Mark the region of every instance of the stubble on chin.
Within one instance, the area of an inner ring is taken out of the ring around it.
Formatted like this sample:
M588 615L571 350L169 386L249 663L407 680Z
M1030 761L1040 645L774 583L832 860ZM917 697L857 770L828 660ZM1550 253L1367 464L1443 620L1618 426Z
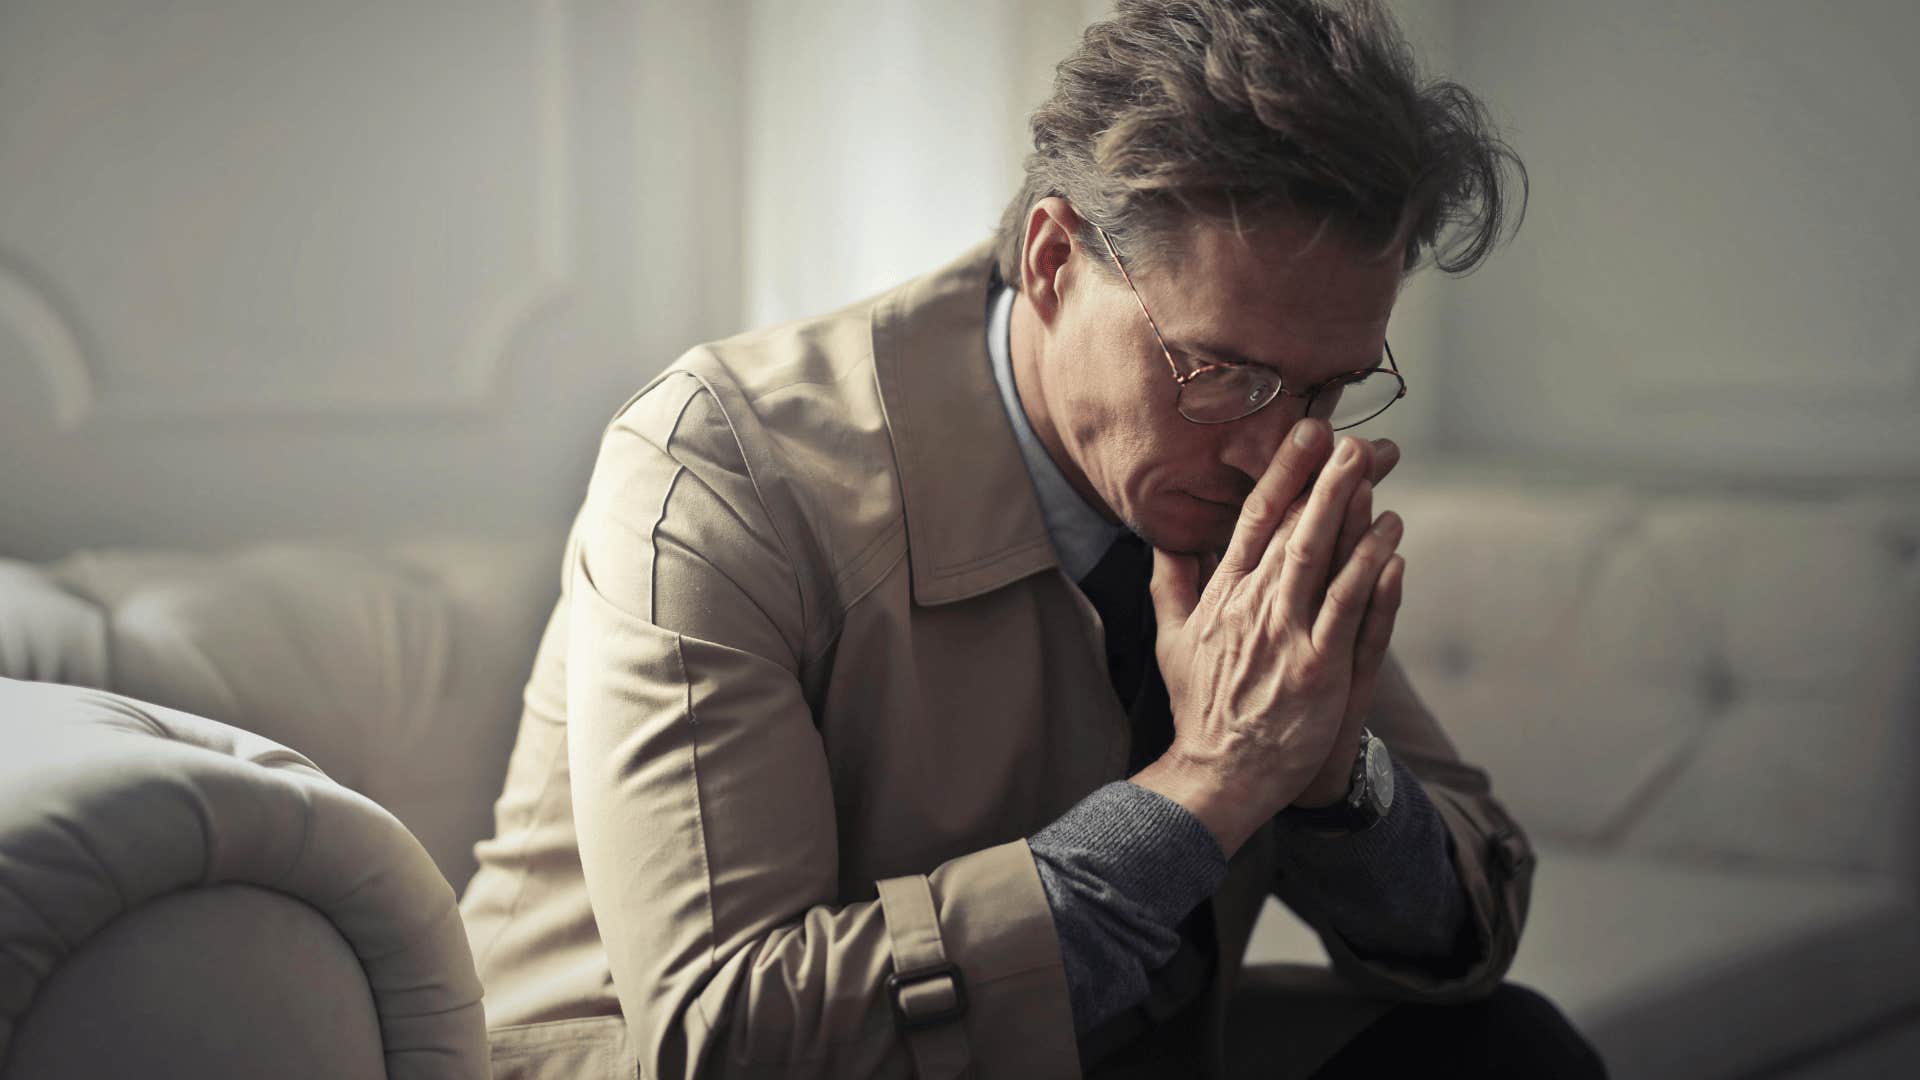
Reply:
M1109 501L1109 506L1120 525L1155 549L1161 550L1177 556L1195 556L1218 555L1224 552L1230 540L1233 526L1237 524L1239 508L1233 507L1232 517L1221 536L1205 536L1205 527L1191 521L1171 520L1149 520L1155 511L1163 515L1174 512L1167 504L1167 498L1150 495L1130 505L1116 507L1114 499Z
M1123 519L1123 525L1131 532L1142 539L1151 547L1173 555L1198 557L1223 553L1227 545L1227 538L1221 538L1217 544L1210 540L1196 542L1192 537L1170 537L1150 525L1139 521Z

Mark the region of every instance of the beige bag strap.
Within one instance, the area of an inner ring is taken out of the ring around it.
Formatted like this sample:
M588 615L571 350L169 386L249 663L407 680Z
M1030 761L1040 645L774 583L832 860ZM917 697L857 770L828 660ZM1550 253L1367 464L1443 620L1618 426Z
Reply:
M920 1080L948 1080L968 1074L971 1056L962 1019L969 1008L962 972L947 958L928 878L912 875L878 881L878 890L891 941L894 969L885 982L896 1024L908 1042Z

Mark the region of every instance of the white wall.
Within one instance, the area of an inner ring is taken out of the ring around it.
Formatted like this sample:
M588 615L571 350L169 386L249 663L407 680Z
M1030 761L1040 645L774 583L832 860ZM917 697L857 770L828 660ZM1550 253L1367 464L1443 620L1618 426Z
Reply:
M1457 6L1456 50L1462 79L1494 103L1533 174L1533 205L1518 241L1483 272L1460 283L1444 314L1448 363L1440 442L1459 454L1759 477L1920 476L1920 320L1914 316L1910 261L1920 242L1912 195L1920 186L1920 72L1910 53L1920 34L1920 7L1903 0L1663 2L1659 0L1484 0Z
M738 327L741 5L663 6L566 0L236 4L210 0L11 0L0 8L0 505L0 554L45 558L81 544L219 544L263 535L384 536L410 532L529 532L562 526L578 501L601 427L625 397L684 346Z
M1023 158L1031 146L1025 117L1050 91L1053 65L1077 44L1082 28L1111 9L1104 0L974 0L968 3L903 3L898 0L751 0L747 76L745 251L747 322L759 325L828 310L945 263L991 234L1021 178Z
M940 263L989 234L1018 174L1026 110L1045 92L1053 64L1104 5L1090 0L899 4L879 0L737 1L670 5L608 0L233 5L215 0L9 0L0 10L0 426L0 554L43 559L83 544L213 545L278 535L376 538L433 531L504 533L561 526L577 505L602 425L623 400L687 346L752 325L833 307Z
M1427 268L1407 280L1390 322L1387 336L1408 388L1407 396L1379 419L1369 422L1359 433L1371 438L1390 437L1402 447L1407 463L1425 462L1435 454L1444 422L1441 410L1444 399L1437 386L1447 376L1449 359L1445 351L1443 315L1454 298L1458 282ZM1456 0L1392 0L1390 5L1413 47L1425 78L1452 77L1457 63L1455 39L1459 20Z
M263 536L535 531L562 525L577 504L601 426L623 399L687 345L744 327L830 308L932 267L990 232L1018 176L1028 112L1102 0L902 4L885 0L730 0L684 6L596 0L231 5L214 0L11 0L0 8L0 554L49 558L81 544L219 544ZM1900 256L1920 247L1920 217L1912 213L1920 81L1903 50L1920 32L1920 8L1892 0L1661 4L1646 0L1397 0L1429 69L1456 76L1490 100L1534 173L1534 205L1517 242L1471 279L1416 278L1391 327L1414 394L1379 423L1419 460L1440 456L1777 477L1920 475L1920 334L1907 305Z

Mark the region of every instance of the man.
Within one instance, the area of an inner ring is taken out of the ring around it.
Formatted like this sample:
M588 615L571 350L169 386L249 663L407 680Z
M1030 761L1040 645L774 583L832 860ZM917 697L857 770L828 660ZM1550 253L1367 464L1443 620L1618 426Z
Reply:
M1370 1075L1418 1061L1482 1075L1594 1075L1598 1064L1551 1004L1501 983L1526 914L1531 851L1476 769L1461 762L1386 651L1404 583L1397 517L1370 509L1397 449L1333 433L1390 405L1404 388L1384 335L1401 283L1428 256L1457 271L1482 259L1500 234L1507 153L1459 87L1418 87L1390 20L1371 3L1134 0L1089 32L1034 119L1036 153L997 240L931 275L834 314L694 349L627 403L610 424L565 556L562 595L538 654L497 824L464 903L502 1076L885 1075ZM1321 932L1338 971L1240 971L1248 932L1272 892Z

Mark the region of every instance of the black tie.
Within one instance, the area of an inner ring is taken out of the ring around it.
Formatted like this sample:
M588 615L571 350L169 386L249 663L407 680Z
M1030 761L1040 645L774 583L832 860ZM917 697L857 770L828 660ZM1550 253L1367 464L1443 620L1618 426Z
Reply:
M1096 566L1079 583L1100 616L1104 633L1110 680L1119 701L1128 714L1132 735L1128 776L1158 759L1171 743L1173 732L1168 694L1155 658L1155 620L1149 590L1152 566L1152 548L1129 531L1114 542Z

